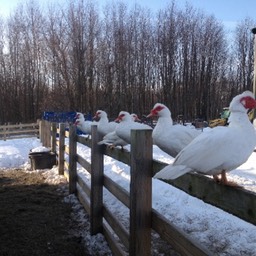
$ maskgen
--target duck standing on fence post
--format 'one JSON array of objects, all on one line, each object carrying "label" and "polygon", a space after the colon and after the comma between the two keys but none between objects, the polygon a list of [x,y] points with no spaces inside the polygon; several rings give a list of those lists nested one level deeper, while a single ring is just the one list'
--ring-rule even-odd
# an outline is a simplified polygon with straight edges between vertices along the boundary
[{"label": "duck standing on fence post", "polygon": [[115,122],[110,122],[108,118],[108,116],[106,112],[102,110],[97,110],[95,116],[92,118],[95,120],[99,119],[98,124],[98,133],[102,136],[104,136],[110,132],[114,131],[116,129],[117,123]]},{"label": "duck standing on fence post", "polygon": [[[177,155],[173,164],[169,165],[164,168],[154,176],[155,178],[166,179],[175,179],[184,174],[190,172],[196,172],[208,175],[213,175],[214,179],[226,185],[237,185],[227,181],[226,173],[238,167],[245,162],[246,162],[256,146],[256,135],[255,130],[248,117],[247,113],[248,109],[256,108],[256,102],[253,93],[249,91],[246,91],[241,94],[234,97],[230,104],[230,109],[231,113],[229,119],[229,126],[225,127],[216,127],[211,130],[201,134],[197,137]],[[219,174],[221,174],[221,179],[217,178]]]},{"label": "duck standing on fence post", "polygon": [[115,121],[119,122],[119,123],[115,130],[117,135],[129,144],[131,143],[131,130],[145,130],[143,129],[149,130],[153,130],[151,129],[153,128],[148,125],[142,123],[134,122],[133,118],[130,113],[125,111],[121,111]]},{"label": "duck standing on fence post", "polygon": [[[123,149],[123,147],[127,145],[128,145],[128,143],[117,135],[115,130],[111,132],[107,134],[106,134],[100,142],[97,143],[100,145],[105,144],[109,146],[109,148],[113,148],[117,146],[121,146],[122,151]],[[140,121],[140,120],[137,115],[138,114],[132,113],[131,115],[132,121],[137,122],[135,121]]]},{"label": "duck standing on fence post", "polygon": [[166,105],[160,103],[156,103],[150,113],[147,117],[152,117],[157,116],[158,118],[157,124],[154,128],[152,135],[153,139],[153,143],[159,147],[162,150],[173,157],[174,157],[186,146],[196,137],[202,132],[190,127],[184,126],[180,124],[173,125],[173,121],[171,116],[171,112]]}]

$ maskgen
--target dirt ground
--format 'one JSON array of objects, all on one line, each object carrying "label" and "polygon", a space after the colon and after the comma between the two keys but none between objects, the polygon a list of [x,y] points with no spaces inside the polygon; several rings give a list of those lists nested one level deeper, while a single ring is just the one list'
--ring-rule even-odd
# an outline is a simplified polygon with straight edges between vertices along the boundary
[{"label": "dirt ground", "polygon": [[81,242],[81,238],[77,237],[69,232],[76,223],[71,218],[71,206],[63,202],[64,192],[59,189],[59,185],[50,185],[44,182],[43,176],[37,173],[27,173],[15,168],[14,170],[0,171],[0,256],[26,256],[30,255],[37,256],[80,256],[89,255],[86,251]]},{"label": "dirt ground", "polygon": [[[100,250],[92,253],[88,253],[89,250],[84,247],[83,237],[79,234],[79,228],[88,229],[88,226],[81,226],[78,220],[72,219],[72,205],[68,203],[63,203],[63,198],[68,195],[67,184],[51,185],[45,182],[45,178],[42,174],[34,172],[28,172],[18,169],[14,169],[6,171],[0,170],[0,256],[93,256],[101,256],[109,254]],[[153,232],[153,237],[152,255],[179,256],[167,243],[162,240]]]}]

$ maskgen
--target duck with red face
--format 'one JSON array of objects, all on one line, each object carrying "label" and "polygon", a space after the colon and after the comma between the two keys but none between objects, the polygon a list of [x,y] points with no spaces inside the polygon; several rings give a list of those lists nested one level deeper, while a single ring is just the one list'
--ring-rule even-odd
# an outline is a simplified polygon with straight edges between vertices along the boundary
[{"label": "duck with red face", "polygon": [[155,116],[159,118],[152,134],[153,139],[153,143],[159,147],[162,150],[173,157],[174,157],[186,146],[196,137],[202,132],[190,127],[181,125],[179,124],[173,125],[173,122],[169,108],[163,104],[159,103],[156,103],[150,113],[147,117],[153,117]]},{"label": "duck with red face", "polygon": [[[234,97],[230,104],[229,108],[231,112],[229,119],[229,126],[225,127],[216,127],[207,132],[203,132],[198,136],[177,155],[173,164],[172,165],[168,165],[155,175],[154,178],[165,179],[175,179],[189,172],[197,172],[206,175],[213,175],[214,179],[226,185],[237,185],[227,180],[226,173],[235,169],[247,161],[247,160],[254,150],[256,143],[256,135],[255,130],[248,117],[247,113],[248,109],[252,109],[256,108],[256,102],[253,93],[249,91],[246,91],[241,94]],[[217,175],[221,175],[220,179]]]}]

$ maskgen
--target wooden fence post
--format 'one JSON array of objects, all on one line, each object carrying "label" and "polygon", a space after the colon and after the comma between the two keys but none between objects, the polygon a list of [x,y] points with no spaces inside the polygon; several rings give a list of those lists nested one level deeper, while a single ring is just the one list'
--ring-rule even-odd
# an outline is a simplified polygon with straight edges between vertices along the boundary
[{"label": "wooden fence post", "polygon": [[39,123],[39,138],[41,143],[43,144],[43,139],[44,125],[44,120],[40,120]]},{"label": "wooden fence post", "polygon": [[92,140],[91,153],[91,187],[90,200],[91,204],[90,209],[90,232],[92,236],[103,231],[103,180],[104,156],[100,149],[101,147],[97,144],[99,141],[99,135],[97,131],[97,126],[93,124],[91,130],[93,135],[91,136]]},{"label": "wooden fence post", "polygon": [[43,146],[46,146],[46,141],[47,127],[46,125],[47,121],[45,120],[43,120],[42,125],[42,140],[41,141]]},{"label": "wooden fence post", "polygon": [[51,147],[51,122],[48,121],[46,124],[47,127],[46,132],[47,130],[46,139],[46,145],[44,146],[49,147]]},{"label": "wooden fence post", "polygon": [[77,178],[77,148],[76,150],[77,144],[76,128],[74,125],[70,124],[69,127],[69,193],[72,194],[72,193],[76,194],[77,190],[76,186]]},{"label": "wooden fence post", "polygon": [[4,132],[4,141],[6,141],[6,137],[7,129],[5,126],[3,130]]},{"label": "wooden fence post", "polygon": [[57,126],[55,122],[51,123],[51,151],[55,153],[56,153],[56,140]]},{"label": "wooden fence post", "polygon": [[152,130],[131,130],[131,171],[130,194],[130,234],[129,255],[136,256],[146,256],[151,255],[151,221],[152,199]]},{"label": "wooden fence post", "polygon": [[42,136],[41,141],[43,146],[48,147],[50,147],[51,146],[50,137],[51,136],[50,131],[51,127],[50,122],[49,122],[45,120],[43,120],[42,123],[41,132],[42,130]]},{"label": "wooden fence post", "polygon": [[60,123],[59,126],[59,143],[58,160],[58,171],[59,175],[64,175],[64,163],[65,147],[65,125],[64,123]]},{"label": "wooden fence post", "polygon": [[10,135],[8,131],[11,129],[8,127],[10,124],[10,122],[7,123],[6,134],[7,138],[11,136]]}]

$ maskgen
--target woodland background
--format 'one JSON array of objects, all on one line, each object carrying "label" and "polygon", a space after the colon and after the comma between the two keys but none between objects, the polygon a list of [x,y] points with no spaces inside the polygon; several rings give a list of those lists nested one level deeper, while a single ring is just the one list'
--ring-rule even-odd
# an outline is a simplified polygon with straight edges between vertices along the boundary
[{"label": "woodland background", "polygon": [[196,118],[210,119],[218,117],[222,107],[226,107],[234,96],[244,90],[253,90],[253,46],[254,36],[251,31],[256,24],[249,16],[239,23],[233,34],[227,33],[223,24],[213,16],[209,16],[190,5],[181,10],[174,0],[163,9],[152,10],[136,5],[130,7],[122,2],[111,2],[101,8],[96,1],[73,0],[64,6],[51,5],[46,10],[41,8],[39,1],[22,2],[7,18],[0,17],[0,124],[7,122],[27,122],[34,121],[42,116],[43,111],[69,111],[94,112],[98,109],[104,109],[110,117],[116,117],[121,109],[141,115],[147,114],[156,102],[164,103],[171,109],[173,119],[182,114],[187,121]]}]

